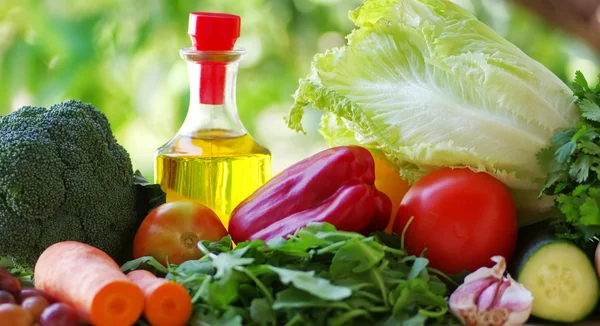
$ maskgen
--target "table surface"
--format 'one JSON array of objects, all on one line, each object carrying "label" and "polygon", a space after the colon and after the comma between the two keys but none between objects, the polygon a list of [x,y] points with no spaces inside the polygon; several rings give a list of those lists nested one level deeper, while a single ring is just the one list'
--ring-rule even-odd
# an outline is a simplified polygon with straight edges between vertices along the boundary
[{"label": "table surface", "polygon": [[540,321],[536,320],[526,324],[526,326],[555,326],[553,325],[560,326],[568,325],[579,326],[599,326],[600,324],[600,317],[599,315],[595,315],[583,321],[577,323],[569,324],[554,323],[545,321]]}]

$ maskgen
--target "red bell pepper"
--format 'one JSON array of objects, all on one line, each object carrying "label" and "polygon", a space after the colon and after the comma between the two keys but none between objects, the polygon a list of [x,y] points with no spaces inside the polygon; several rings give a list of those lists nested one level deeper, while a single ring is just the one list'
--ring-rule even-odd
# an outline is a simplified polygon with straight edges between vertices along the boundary
[{"label": "red bell pepper", "polygon": [[326,222],[335,226],[338,230],[358,232],[385,229],[391,216],[391,202],[388,196],[376,189],[374,185],[375,180],[374,161],[371,153],[364,148],[357,146],[341,146],[322,151],[293,165],[274,177],[237,206],[231,215],[228,229],[233,241],[237,243],[249,240],[260,239],[266,241],[274,238],[285,237],[311,222]]}]

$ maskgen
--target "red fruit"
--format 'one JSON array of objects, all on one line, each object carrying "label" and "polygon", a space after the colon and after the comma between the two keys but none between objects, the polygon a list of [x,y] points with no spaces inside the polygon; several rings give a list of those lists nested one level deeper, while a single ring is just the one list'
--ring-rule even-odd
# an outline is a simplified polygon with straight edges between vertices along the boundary
[{"label": "red fruit", "polygon": [[40,296],[36,296],[34,297],[29,297],[23,300],[21,304],[22,308],[29,312],[33,318],[34,322],[40,322],[41,315],[48,305],[48,301],[44,297]]},{"label": "red fruit", "polygon": [[48,303],[49,304],[56,302],[56,300],[46,292],[39,289],[33,288],[23,288],[20,293],[20,298],[22,303],[26,298],[40,296],[44,298]]},{"label": "red fruit", "polygon": [[10,293],[14,298],[18,300],[21,289],[20,281],[8,271],[6,269],[0,268],[0,290],[6,291]]},{"label": "red fruit", "polygon": [[500,255],[509,261],[515,250],[518,226],[515,205],[507,188],[503,183],[485,172],[476,173],[468,169],[454,169],[444,168],[428,174],[413,185],[402,200],[394,226],[394,233],[401,234],[409,220],[413,217],[404,237],[405,246],[409,254],[419,255],[426,249],[424,256],[429,259],[431,267],[436,268],[447,274],[455,274],[464,270],[473,271],[483,266],[491,266],[491,256]]},{"label": "red fruit", "polygon": [[143,221],[135,236],[133,252],[135,258],[146,256],[152,256],[158,261],[165,265],[167,256],[169,263],[180,264],[189,260],[199,259],[202,255],[196,244],[201,240],[219,241],[227,235],[227,231],[216,213],[206,205],[189,201],[177,201],[163,204],[152,211]]},{"label": "red fruit", "polygon": [[46,308],[41,315],[40,322],[40,326],[79,326],[80,324],[78,315],[72,307],[66,304],[62,303],[54,303]]},{"label": "red fruit", "polygon": [[6,291],[0,290],[0,304],[9,303],[16,303],[16,301],[13,295]]}]

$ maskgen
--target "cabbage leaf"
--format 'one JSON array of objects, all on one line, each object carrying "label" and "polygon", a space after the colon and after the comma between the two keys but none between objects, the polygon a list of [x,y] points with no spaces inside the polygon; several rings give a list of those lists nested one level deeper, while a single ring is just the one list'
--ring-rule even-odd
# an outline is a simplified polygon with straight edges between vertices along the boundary
[{"label": "cabbage leaf", "polygon": [[528,224],[540,218],[538,213],[552,206],[553,198],[536,198],[547,176],[536,160],[536,153],[549,145],[552,135],[557,131],[575,124],[578,117],[572,91],[557,76],[478,20],[469,12],[448,0],[369,0],[349,14],[356,27],[347,38],[347,45],[315,55],[310,75],[301,80],[294,96],[295,102],[286,119],[288,127],[303,132],[301,121],[305,106],[310,106],[325,111],[321,125],[321,132],[330,145],[358,144],[379,149],[395,164],[403,178],[413,182],[438,167],[468,167],[474,170],[487,172],[504,182],[511,190],[519,208],[521,224]]}]

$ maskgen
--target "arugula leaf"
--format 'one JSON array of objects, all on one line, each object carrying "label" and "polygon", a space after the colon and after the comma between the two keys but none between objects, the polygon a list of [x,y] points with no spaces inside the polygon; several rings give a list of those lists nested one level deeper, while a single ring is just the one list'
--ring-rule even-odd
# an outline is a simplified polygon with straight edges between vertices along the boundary
[{"label": "arugula leaf", "polygon": [[221,241],[215,242],[211,242],[206,240],[202,240],[201,243],[210,251],[214,253],[216,253],[227,252],[231,250],[232,244],[232,240],[230,235],[227,235],[220,240]]},{"label": "arugula leaf", "polygon": [[165,279],[174,281],[179,283],[185,286],[189,283],[193,283],[198,281],[198,279],[203,280],[205,275],[213,275],[215,272],[215,270],[211,260],[206,259],[204,260],[194,260],[186,261],[181,264],[170,271],[165,277]]},{"label": "arugula leaf", "polygon": [[289,288],[278,293],[275,301],[273,305],[273,309],[277,310],[293,308],[307,308],[311,307],[320,308],[333,308],[331,307],[340,308],[346,310],[350,310],[351,308],[348,304],[339,302],[333,302],[325,300],[304,291],[293,288]]},{"label": "arugula leaf", "polygon": [[207,303],[216,307],[223,308],[227,307],[238,298],[239,274],[229,273],[224,278],[216,280],[213,282],[204,282],[203,286],[200,291],[200,297]]},{"label": "arugula leaf", "polygon": [[425,269],[429,263],[428,259],[421,257],[417,257],[414,262],[410,272],[408,275],[408,280],[411,280],[415,278],[421,274]]},{"label": "arugula leaf", "polygon": [[213,261],[213,265],[216,270],[215,278],[219,279],[224,277],[232,271],[234,267],[249,265],[255,260],[252,258],[239,258],[232,254],[226,253],[221,253],[212,259]]},{"label": "arugula leaf", "polygon": [[175,269],[175,273],[184,275],[187,274],[213,274],[215,270],[213,264],[210,260],[202,260],[204,261],[196,260],[192,260],[184,262]]},{"label": "arugula leaf", "polygon": [[152,256],[146,256],[127,262],[121,266],[121,270],[125,273],[138,269],[141,267],[146,267],[147,269],[154,270],[160,273],[164,274],[168,274],[168,269],[159,262]]},{"label": "arugula leaf", "polygon": [[[450,293],[441,278],[448,278],[436,270],[428,268],[428,262],[425,258],[407,255],[401,248],[401,238],[397,235],[376,234],[371,238],[357,233],[338,231],[331,224],[315,223],[302,228],[287,238],[266,243],[259,240],[240,243],[233,249],[228,248],[228,237],[216,242],[202,241],[197,244],[204,255],[201,259],[188,261],[178,266],[169,265],[167,278],[185,287],[192,297],[195,312],[190,325],[254,325],[258,326],[283,325],[363,325],[396,321],[396,325],[410,325],[422,322],[428,325],[455,325],[456,318],[449,312],[445,299]],[[123,265],[127,270],[145,267],[154,260],[147,257]],[[585,193],[588,189],[581,189],[580,193]]]},{"label": "arugula leaf", "polygon": [[383,251],[375,249],[367,243],[360,241],[354,240],[349,242],[337,250],[333,258],[330,270],[333,276],[351,273],[362,273],[374,267],[382,260],[385,255]]},{"label": "arugula leaf", "polygon": [[298,289],[303,290],[313,295],[322,299],[335,301],[336,300],[340,300],[349,297],[352,293],[351,289],[346,287],[333,285],[329,280],[315,276],[315,271],[298,271],[287,269],[270,266],[270,269],[277,273],[282,283],[287,284],[291,283]]},{"label": "arugula leaf", "polygon": [[264,298],[256,298],[252,300],[250,307],[250,315],[253,321],[257,322],[261,325],[276,325],[276,316],[272,308],[270,303]]},{"label": "arugula leaf", "polygon": [[190,322],[190,326],[243,326],[242,320],[243,321],[242,317],[238,314],[232,308],[220,316],[214,313],[198,313],[193,316]]}]

